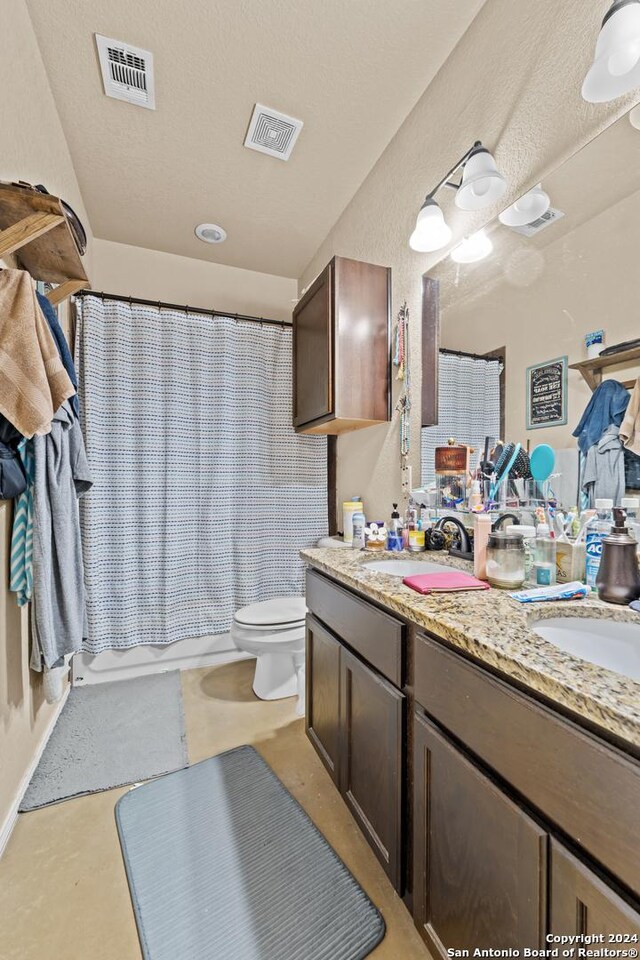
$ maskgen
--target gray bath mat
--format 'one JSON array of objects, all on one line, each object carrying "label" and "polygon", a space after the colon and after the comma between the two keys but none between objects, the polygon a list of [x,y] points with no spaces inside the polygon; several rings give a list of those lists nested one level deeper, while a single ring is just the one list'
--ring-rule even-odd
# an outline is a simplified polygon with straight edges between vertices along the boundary
[{"label": "gray bath mat", "polygon": [[25,812],[70,798],[148,779],[186,766],[188,760],[179,671],[132,679],[83,686],[72,689],[21,804],[20,811]]},{"label": "gray bath mat", "polygon": [[253,748],[246,745],[129,791],[116,804],[116,817],[144,960],[363,960],[385,935],[383,918],[309,818]]}]

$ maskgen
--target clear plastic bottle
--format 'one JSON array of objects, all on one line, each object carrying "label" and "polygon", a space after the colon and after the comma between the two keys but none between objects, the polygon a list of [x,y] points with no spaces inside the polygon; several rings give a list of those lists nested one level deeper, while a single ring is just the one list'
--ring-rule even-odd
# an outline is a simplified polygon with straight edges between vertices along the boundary
[{"label": "clear plastic bottle", "polygon": [[612,516],[613,502],[611,498],[596,499],[595,506],[598,514],[588,524],[586,531],[586,583],[592,590],[596,590],[596,579],[602,555],[602,539],[611,532],[613,520]]},{"label": "clear plastic bottle", "polygon": [[638,552],[640,555],[640,521],[638,518],[638,512],[640,508],[640,499],[636,497],[626,497],[621,499],[621,505],[626,515],[626,522],[630,535],[634,537],[638,545]]},{"label": "clear plastic bottle", "polygon": [[539,524],[536,531],[534,577],[537,586],[552,586],[556,584],[557,577],[556,556],[556,541],[550,537],[550,529],[548,524]]},{"label": "clear plastic bottle", "polygon": [[365,530],[366,522],[365,515],[362,509],[354,513],[352,519],[352,548],[355,550],[360,550],[365,548]]}]

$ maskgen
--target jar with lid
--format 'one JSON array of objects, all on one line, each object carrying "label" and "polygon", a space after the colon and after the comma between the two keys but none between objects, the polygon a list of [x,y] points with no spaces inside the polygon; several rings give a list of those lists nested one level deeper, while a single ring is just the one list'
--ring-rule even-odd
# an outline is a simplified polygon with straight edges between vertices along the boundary
[{"label": "jar with lid", "polygon": [[501,531],[490,533],[487,548],[487,579],[490,585],[502,589],[518,589],[525,581],[525,549],[522,537],[510,535]]},{"label": "jar with lid", "polygon": [[533,570],[535,559],[536,537],[536,528],[532,526],[514,524],[505,526],[505,533],[510,536],[516,536],[521,538],[524,546],[525,554],[525,564],[524,568],[525,574],[525,582],[531,582],[533,579]]}]

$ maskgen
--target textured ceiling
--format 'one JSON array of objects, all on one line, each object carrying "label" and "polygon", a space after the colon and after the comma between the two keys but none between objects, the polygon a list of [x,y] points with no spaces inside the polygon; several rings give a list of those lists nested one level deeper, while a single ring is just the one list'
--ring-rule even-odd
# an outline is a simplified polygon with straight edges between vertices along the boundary
[{"label": "textured ceiling", "polygon": [[[29,8],[95,236],[284,276],[298,277],[395,132],[470,24],[485,0],[459,0],[454,4],[431,0],[197,0],[181,5],[172,0],[94,0],[28,0]],[[154,54],[157,110],[149,111],[104,97],[93,39],[95,32],[151,50]],[[256,100],[303,120],[305,125],[288,163],[242,148],[247,125]],[[208,247],[193,237],[193,227],[202,220],[220,223],[229,233],[225,245]]]}]

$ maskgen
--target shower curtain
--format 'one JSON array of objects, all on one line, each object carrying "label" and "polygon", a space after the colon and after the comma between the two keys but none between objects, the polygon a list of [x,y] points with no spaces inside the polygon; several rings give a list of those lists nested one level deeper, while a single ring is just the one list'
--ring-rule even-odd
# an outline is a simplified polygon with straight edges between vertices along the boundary
[{"label": "shower curtain", "polygon": [[439,352],[439,421],[437,425],[423,428],[421,439],[421,483],[426,486],[435,480],[435,447],[447,445],[448,438],[455,438],[458,442],[473,447],[476,452],[472,458],[472,466],[476,465],[478,457],[482,454],[486,435],[497,439],[500,435],[501,411],[500,388],[501,361],[494,358],[484,358]]},{"label": "shower curtain", "polygon": [[227,632],[235,610],[254,601],[303,593],[303,567],[297,552],[327,533],[326,439],[296,435],[291,425],[291,329],[85,296],[78,301],[76,344],[82,422],[94,486],[82,503],[81,515],[89,628],[84,650],[91,653],[143,644],[165,644],[186,638]]}]

